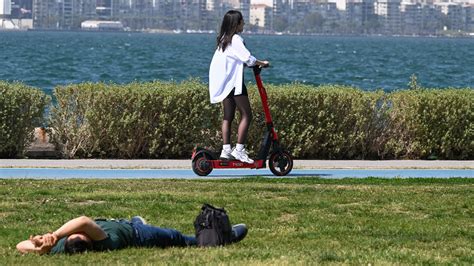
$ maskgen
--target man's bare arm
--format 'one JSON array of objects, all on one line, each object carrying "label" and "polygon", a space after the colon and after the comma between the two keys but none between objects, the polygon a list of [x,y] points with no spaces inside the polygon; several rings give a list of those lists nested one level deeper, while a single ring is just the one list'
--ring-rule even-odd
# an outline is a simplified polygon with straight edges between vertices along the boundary
[{"label": "man's bare arm", "polygon": [[24,253],[34,253],[43,254],[49,252],[59,239],[70,235],[76,233],[83,233],[93,240],[98,241],[107,238],[107,234],[91,219],[85,216],[82,216],[71,220],[66,223],[54,232],[45,234],[41,236],[30,237],[30,240],[25,240],[17,244],[16,248],[19,252]]},{"label": "man's bare arm", "polygon": [[52,237],[56,238],[54,242],[62,238],[70,235],[76,233],[83,233],[85,234],[94,241],[98,241],[107,238],[107,234],[90,218],[86,216],[83,216],[76,218],[69,221],[52,233]]},{"label": "man's bare arm", "polygon": [[[22,241],[23,242],[18,243],[16,247],[19,252],[24,254],[29,253],[36,253],[42,255],[40,254],[48,253],[51,249],[52,247],[44,245],[43,245],[36,240],[33,240],[31,237],[30,239]],[[43,241],[41,240],[39,240],[39,241]]]}]

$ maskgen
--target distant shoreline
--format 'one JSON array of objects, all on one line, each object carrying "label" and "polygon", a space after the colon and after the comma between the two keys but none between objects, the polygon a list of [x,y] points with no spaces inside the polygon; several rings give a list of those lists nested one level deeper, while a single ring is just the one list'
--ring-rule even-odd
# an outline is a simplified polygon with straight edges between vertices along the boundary
[{"label": "distant shoreline", "polygon": [[[411,35],[395,34],[391,35],[387,34],[353,34],[345,33],[347,34],[339,33],[332,34],[326,33],[282,33],[260,32],[244,32],[245,35],[254,35],[277,36],[306,36],[335,37],[391,37],[395,38],[399,37],[404,38],[474,38],[474,33],[455,35],[449,34],[427,35]],[[71,29],[67,30],[63,29],[0,29],[0,33],[5,32],[76,32],[105,33],[124,33],[133,34],[137,33],[154,34],[172,34],[181,35],[192,34],[215,35],[216,31],[209,31],[189,30],[185,31],[179,30],[152,29],[148,30],[93,30]]]}]

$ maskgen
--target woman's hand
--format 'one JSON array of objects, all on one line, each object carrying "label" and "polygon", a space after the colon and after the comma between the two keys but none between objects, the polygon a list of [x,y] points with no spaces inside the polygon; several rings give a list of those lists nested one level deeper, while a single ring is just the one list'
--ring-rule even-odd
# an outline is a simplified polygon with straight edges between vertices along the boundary
[{"label": "woman's hand", "polygon": [[261,67],[269,67],[270,65],[269,61],[265,60],[262,61],[258,60],[257,59],[257,63],[256,61],[257,65],[259,65]]}]

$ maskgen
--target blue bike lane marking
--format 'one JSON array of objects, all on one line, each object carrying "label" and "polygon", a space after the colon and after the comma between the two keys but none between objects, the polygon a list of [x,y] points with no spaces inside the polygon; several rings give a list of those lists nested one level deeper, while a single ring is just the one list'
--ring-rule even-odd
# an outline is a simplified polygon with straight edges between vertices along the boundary
[{"label": "blue bike lane marking", "polygon": [[[44,168],[0,168],[0,179],[20,179],[24,178],[31,179],[219,179],[240,178],[260,176],[268,178],[279,178],[271,173],[268,169],[251,170],[231,169],[214,169],[212,173],[205,177],[196,176],[191,169],[84,169]],[[448,178],[453,177],[474,178],[474,170],[470,169],[372,169],[368,170],[360,169],[294,169],[287,177],[293,178],[300,177],[315,177],[332,179],[377,177],[386,178]]]}]

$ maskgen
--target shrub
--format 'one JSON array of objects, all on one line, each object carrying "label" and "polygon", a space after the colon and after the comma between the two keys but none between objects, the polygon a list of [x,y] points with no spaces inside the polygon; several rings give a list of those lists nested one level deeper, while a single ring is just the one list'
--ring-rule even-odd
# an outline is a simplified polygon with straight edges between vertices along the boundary
[{"label": "shrub", "polygon": [[[371,141],[376,131],[376,115],[378,99],[382,96],[384,92],[365,92],[359,89],[343,86],[334,86],[328,85],[316,87],[298,84],[280,86],[267,86],[268,93],[272,115],[279,135],[283,142],[296,158],[341,159],[359,159],[371,157]],[[259,96],[256,88],[251,90],[251,97],[257,123],[263,124],[260,126],[251,127],[250,142],[254,150],[258,149],[258,145],[262,131],[264,119]]]},{"label": "shrub", "polygon": [[21,157],[27,145],[33,140],[35,127],[44,126],[44,120],[43,116],[45,108],[50,102],[50,97],[38,89],[33,88],[20,83],[11,83],[0,81],[0,158],[7,158]]},{"label": "shrub", "polygon": [[473,109],[474,91],[469,89],[425,89],[403,90],[390,93],[387,98],[390,106],[389,113],[389,122],[386,126],[382,157],[391,158],[425,159],[429,158],[450,159],[474,159],[474,113]]},{"label": "shrub", "polygon": [[[473,159],[473,119],[472,104],[474,97],[472,89],[423,89],[417,88],[390,93],[365,91],[351,87],[327,85],[317,87],[299,84],[278,85],[267,85],[270,107],[276,127],[283,143],[297,159],[372,159],[419,158]],[[56,88],[57,105],[51,110],[50,124],[55,133],[53,139],[63,152],[64,157],[125,158],[189,158],[193,147],[198,144],[218,151],[222,144],[221,133],[222,108],[220,104],[210,105],[207,85],[193,79],[179,83],[167,82],[132,83],[123,85],[98,83],[75,84]],[[258,151],[265,126],[258,89],[254,86],[249,86],[249,92],[254,118],[249,134],[249,149],[254,155]],[[233,123],[233,143],[235,143],[237,123]]]},{"label": "shrub", "polygon": [[58,101],[57,106],[52,109],[51,126],[55,133],[53,139],[67,158],[82,157],[133,158],[181,158],[189,156],[195,144],[203,144],[214,141],[218,138],[219,108],[208,104],[208,94],[205,85],[195,80],[189,80],[179,84],[162,82],[140,83],[134,83],[123,85],[97,83],[99,84],[86,83],[56,88],[54,92]]}]

